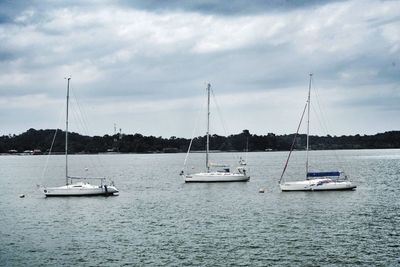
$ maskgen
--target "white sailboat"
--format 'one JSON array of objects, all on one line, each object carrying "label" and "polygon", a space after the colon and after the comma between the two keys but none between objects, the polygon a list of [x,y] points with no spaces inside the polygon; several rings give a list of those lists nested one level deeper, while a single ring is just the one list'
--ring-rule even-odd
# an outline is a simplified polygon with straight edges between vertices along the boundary
[{"label": "white sailboat", "polygon": [[[112,182],[108,185],[106,182],[106,178],[97,178],[77,177],[73,177],[68,175],[68,121],[69,99],[69,87],[71,78],[67,78],[67,92],[66,103],[67,101],[66,110],[66,123],[65,146],[65,177],[66,183],[64,186],[56,187],[43,187],[43,193],[48,197],[75,196],[96,196],[101,195],[106,196],[111,195],[115,195],[119,192]],[[94,185],[88,182],[88,180],[95,180],[99,181],[99,185]]]},{"label": "white sailboat", "polygon": [[[186,174],[182,170],[181,174],[185,179],[185,183],[190,183],[197,182],[195,183],[204,182],[246,182],[251,178],[246,172],[246,162],[242,158],[239,162],[239,165],[236,172],[231,172],[229,166],[217,164],[210,163],[209,156],[209,139],[210,117],[210,94],[211,86],[209,83],[207,86],[207,93],[208,97],[207,102],[207,121],[206,144],[206,171],[198,173],[190,174]],[[218,167],[222,170],[215,171],[211,171],[211,167]],[[190,146],[189,145],[188,154],[190,150]]]},{"label": "white sailboat", "polygon": [[[344,172],[340,171],[309,171],[309,135],[310,113],[310,98],[311,90],[312,74],[310,74],[309,88],[307,101],[303,111],[301,119],[299,124],[284,168],[281,176],[279,182],[280,187],[283,192],[288,191],[320,191],[343,190],[353,190],[357,187],[350,181],[349,181],[347,176]],[[296,138],[303,119],[306,108],[307,108],[307,130],[306,153],[306,179],[298,181],[284,181],[283,177],[287,167],[291,154],[293,150]]]}]

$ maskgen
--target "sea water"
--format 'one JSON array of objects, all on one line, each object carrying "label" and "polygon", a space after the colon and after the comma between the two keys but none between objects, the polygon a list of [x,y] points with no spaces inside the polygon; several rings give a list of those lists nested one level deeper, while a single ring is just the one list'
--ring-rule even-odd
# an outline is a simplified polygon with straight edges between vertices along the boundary
[{"label": "sea water", "polygon": [[[0,266],[7,266],[161,266],[165,265],[198,266],[302,266],[368,265],[377,266],[396,266],[400,264],[400,150],[350,150],[346,151],[310,151],[310,168],[330,170],[337,168],[346,170],[352,181],[358,185],[356,191],[312,192],[280,192],[278,183],[288,152],[228,153],[213,153],[210,157],[213,162],[235,164],[241,157],[247,159],[251,181],[243,183],[223,183],[185,184],[180,174],[186,154],[130,154],[70,155],[69,168],[70,175],[97,176],[110,176],[120,191],[119,197],[81,197],[47,198],[37,189],[37,185],[59,186],[65,183],[65,158],[61,156],[0,156]],[[289,180],[305,179],[305,152],[295,151],[284,177]],[[189,156],[185,172],[205,170],[204,154],[194,153]],[[258,193],[260,188],[265,188],[265,194]]]}]

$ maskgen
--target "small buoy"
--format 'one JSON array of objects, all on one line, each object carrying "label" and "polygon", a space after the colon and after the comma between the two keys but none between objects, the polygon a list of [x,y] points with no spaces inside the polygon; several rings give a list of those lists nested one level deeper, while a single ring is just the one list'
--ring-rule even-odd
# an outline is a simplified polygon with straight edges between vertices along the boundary
[{"label": "small buoy", "polygon": [[20,198],[24,198],[26,196],[24,194],[20,194],[19,197]]},{"label": "small buoy", "polygon": [[264,193],[265,191],[265,189],[264,188],[260,188],[259,191],[259,193]]}]

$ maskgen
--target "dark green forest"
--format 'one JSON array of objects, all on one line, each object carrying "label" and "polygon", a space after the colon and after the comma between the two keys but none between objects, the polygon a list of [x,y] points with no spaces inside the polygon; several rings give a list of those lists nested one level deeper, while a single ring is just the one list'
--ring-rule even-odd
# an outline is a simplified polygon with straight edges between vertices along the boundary
[{"label": "dark green forest", "polygon": [[[69,153],[100,153],[109,152],[132,153],[171,153],[186,152],[191,139],[181,138],[173,136],[169,138],[150,136],[144,136],[138,133],[134,134],[122,134],[98,136],[86,136],[75,133],[69,133]],[[210,138],[210,149],[217,151],[243,151],[247,149],[250,151],[282,151],[289,150],[295,134],[281,135],[277,135],[270,133],[263,135],[252,134],[247,130],[243,130],[241,133],[227,136],[213,135]],[[400,131],[390,131],[383,133],[379,133],[375,135],[333,136],[310,136],[311,149],[315,150],[336,149],[369,149],[400,148]],[[38,154],[48,152],[51,146],[56,130],[52,129],[42,130],[29,129],[28,131],[18,135],[5,135],[0,137],[0,153],[21,153],[25,151],[34,151]],[[52,153],[63,153],[65,144],[65,132],[58,129],[54,142]],[[193,139],[192,151],[201,151],[205,150],[206,136],[200,136]],[[304,149],[306,145],[306,135],[301,134],[296,137],[295,149],[300,150]]]}]

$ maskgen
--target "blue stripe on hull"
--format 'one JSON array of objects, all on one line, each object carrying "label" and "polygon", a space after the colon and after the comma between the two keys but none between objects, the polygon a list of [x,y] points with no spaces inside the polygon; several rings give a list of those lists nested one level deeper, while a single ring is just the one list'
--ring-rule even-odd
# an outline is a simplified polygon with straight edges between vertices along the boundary
[{"label": "blue stripe on hull", "polygon": [[298,191],[303,192],[310,192],[327,191],[348,191],[355,190],[357,186],[354,186],[350,187],[334,189],[312,189],[296,190],[283,190],[282,188],[282,192],[294,192]]},{"label": "blue stripe on hull", "polygon": [[231,180],[215,181],[185,181],[185,183],[214,183],[229,182],[247,182],[250,180],[248,179],[246,180]]},{"label": "blue stripe on hull", "polygon": [[328,176],[329,177],[336,176],[340,176],[340,172],[336,171],[326,171],[324,172],[309,172],[307,173],[307,177],[324,177]]}]

